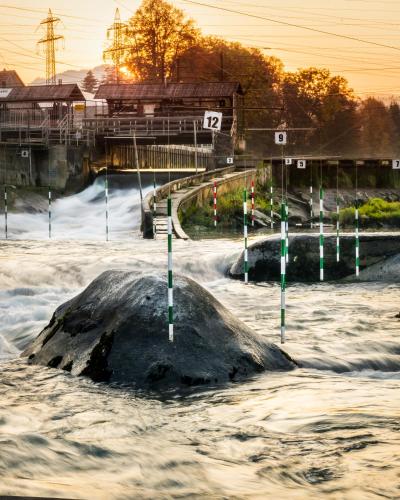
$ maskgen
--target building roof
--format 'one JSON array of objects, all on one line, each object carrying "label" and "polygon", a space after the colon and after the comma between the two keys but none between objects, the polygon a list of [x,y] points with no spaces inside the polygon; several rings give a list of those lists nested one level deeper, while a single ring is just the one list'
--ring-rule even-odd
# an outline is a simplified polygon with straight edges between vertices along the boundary
[{"label": "building roof", "polygon": [[15,70],[8,70],[4,69],[0,71],[0,88],[7,88],[20,87],[25,85]]},{"label": "building roof", "polygon": [[149,84],[145,83],[131,84],[111,84],[101,85],[96,93],[95,98],[100,99],[115,100],[113,99],[124,100],[161,99],[202,98],[217,98],[230,97],[236,93],[242,94],[242,89],[238,82],[203,82],[201,83],[187,83]]},{"label": "building roof", "polygon": [[42,102],[65,101],[85,101],[85,99],[77,84],[60,84],[58,85],[50,85],[30,86],[18,87],[12,88],[8,94],[0,92],[0,102]]}]

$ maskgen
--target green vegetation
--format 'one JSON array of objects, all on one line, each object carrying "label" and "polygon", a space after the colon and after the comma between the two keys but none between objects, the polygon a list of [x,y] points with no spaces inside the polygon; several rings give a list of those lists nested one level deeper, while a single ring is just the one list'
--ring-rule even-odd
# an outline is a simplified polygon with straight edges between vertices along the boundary
[{"label": "green vegetation", "polygon": [[[230,192],[218,196],[218,229],[222,231],[233,232],[242,230],[243,226],[243,188],[238,188]],[[211,197],[209,202],[203,206],[191,205],[185,209],[179,211],[179,218],[182,225],[186,229],[195,226],[201,230],[205,230],[213,228],[214,223],[213,218],[213,200]],[[269,216],[270,212],[269,195],[256,190],[257,194],[255,198],[255,209]],[[249,223],[250,221],[251,201],[249,196],[248,203]],[[278,210],[278,206],[274,206],[274,211]],[[259,186],[255,189],[258,190]]]},{"label": "green vegetation", "polygon": [[[359,207],[359,213],[361,224],[365,226],[374,226],[379,225],[396,226],[400,226],[400,202],[391,202],[378,198],[371,198],[369,201]],[[344,227],[354,225],[355,210],[354,206],[340,210],[340,222]],[[336,213],[333,219],[336,220]]]}]

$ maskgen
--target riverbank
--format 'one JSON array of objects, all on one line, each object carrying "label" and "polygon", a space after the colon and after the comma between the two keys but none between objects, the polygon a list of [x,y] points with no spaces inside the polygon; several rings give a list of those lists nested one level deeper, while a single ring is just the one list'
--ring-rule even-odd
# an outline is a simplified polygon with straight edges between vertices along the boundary
[{"label": "riverbank", "polygon": [[[243,189],[236,189],[217,197],[218,227],[214,228],[213,205],[213,200],[209,199],[202,205],[193,204],[178,213],[184,231],[192,238],[209,237],[237,237],[243,232]],[[360,227],[364,229],[384,229],[388,230],[400,227],[400,191],[393,189],[365,189],[357,191],[357,202],[360,208]],[[296,189],[288,191],[289,221],[289,227],[306,229],[311,226],[311,211],[309,191]],[[254,227],[251,223],[251,200],[248,192],[248,218],[249,232],[260,233],[265,233],[270,227],[271,198],[269,188],[257,186],[255,193],[255,210]],[[354,226],[355,191],[348,189],[339,191],[340,220],[344,230],[352,230]],[[328,225],[336,225],[336,205],[337,193],[335,189],[326,189],[324,193],[324,223]],[[273,202],[274,224],[276,229],[279,219],[281,190],[275,190],[273,194]],[[313,223],[319,223],[319,192],[313,192]]]}]

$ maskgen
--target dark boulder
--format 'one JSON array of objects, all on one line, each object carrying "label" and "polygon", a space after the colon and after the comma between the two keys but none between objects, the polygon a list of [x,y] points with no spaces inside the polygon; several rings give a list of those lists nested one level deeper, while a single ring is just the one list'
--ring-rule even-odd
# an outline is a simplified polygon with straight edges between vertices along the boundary
[{"label": "dark boulder", "polygon": [[[373,281],[379,280],[400,281],[400,265],[399,261],[400,247],[400,236],[385,234],[360,234],[360,280]],[[312,282],[319,281],[319,234],[295,234],[291,233],[289,239],[289,262],[287,266],[287,282]],[[280,235],[274,235],[250,245],[248,250],[249,272],[249,279],[256,281],[275,281],[280,280]],[[340,242],[340,262],[336,263],[336,235],[325,236],[324,249],[325,280],[336,280],[352,276],[355,272],[355,235],[341,235]],[[243,253],[232,266],[229,272],[230,276],[238,279],[243,277]]]},{"label": "dark boulder", "polygon": [[100,275],[79,295],[57,309],[50,323],[22,355],[28,357],[30,363],[68,370],[75,375],[85,375],[94,380],[129,384],[139,387],[191,385],[224,382],[240,379],[265,370],[288,370],[296,367],[295,363],[280,349],[252,331],[243,323],[237,319],[207,291],[193,280],[183,276],[176,276],[174,285],[175,342],[168,341],[166,276],[160,275],[138,276],[133,272],[109,271]]}]

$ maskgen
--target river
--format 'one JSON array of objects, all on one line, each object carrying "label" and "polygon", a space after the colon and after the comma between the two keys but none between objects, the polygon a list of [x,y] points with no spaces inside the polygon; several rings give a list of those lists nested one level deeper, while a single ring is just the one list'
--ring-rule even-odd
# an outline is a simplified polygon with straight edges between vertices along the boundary
[{"label": "river", "polygon": [[[153,394],[109,387],[56,370],[27,365],[18,354],[45,326],[58,305],[81,291],[94,278],[105,269],[128,269],[139,273],[166,268],[166,240],[142,240],[139,236],[140,209],[137,189],[110,189],[110,242],[105,242],[104,196],[100,182],[77,195],[54,202],[53,241],[47,241],[47,214],[10,214],[9,225],[12,239],[0,242],[0,494],[95,499],[166,498],[355,499],[400,498],[400,322],[394,315],[400,311],[399,285],[378,283],[290,285],[287,292],[287,351],[304,366],[289,373],[266,373],[244,382],[199,390]],[[223,271],[242,249],[242,240],[210,239],[199,241],[174,241],[175,270],[197,279],[239,318],[273,342],[279,342],[279,286],[269,283],[244,285],[226,278]]]}]

